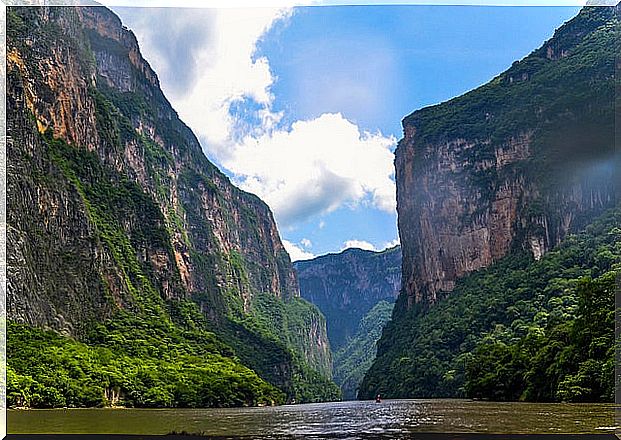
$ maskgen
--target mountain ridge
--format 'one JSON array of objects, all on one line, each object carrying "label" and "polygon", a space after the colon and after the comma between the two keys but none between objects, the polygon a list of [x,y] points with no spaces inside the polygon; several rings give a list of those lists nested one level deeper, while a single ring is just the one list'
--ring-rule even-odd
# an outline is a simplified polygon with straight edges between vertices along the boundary
[{"label": "mountain ridge", "polygon": [[302,297],[316,305],[326,317],[328,336],[334,353],[333,372],[335,382],[340,386],[345,399],[353,399],[364,374],[375,356],[376,343],[380,336],[384,325],[389,318],[397,295],[400,289],[401,256],[400,247],[396,246],[380,252],[351,248],[338,253],[325,255],[309,260],[295,262],[294,266],[297,272]]},{"label": "mountain ridge", "polygon": [[310,260],[298,261],[294,263],[302,297],[319,307],[327,319],[328,336],[334,349],[338,350],[355,334],[360,320],[380,301],[394,302],[400,287],[401,254],[399,245],[380,252],[351,248],[338,253],[323,255]]}]

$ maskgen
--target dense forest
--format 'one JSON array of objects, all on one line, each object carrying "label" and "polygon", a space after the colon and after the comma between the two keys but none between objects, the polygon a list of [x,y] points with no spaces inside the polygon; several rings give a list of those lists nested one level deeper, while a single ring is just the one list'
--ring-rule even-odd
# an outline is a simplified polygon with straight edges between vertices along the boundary
[{"label": "dense forest", "polygon": [[360,383],[376,356],[376,345],[386,324],[390,320],[394,303],[386,301],[380,301],[360,320],[357,330],[353,337],[348,340],[347,344],[334,353],[334,381],[340,385],[344,399],[355,399],[357,394]]},{"label": "dense forest", "polygon": [[537,261],[526,252],[508,256],[491,266],[471,274],[458,281],[453,292],[434,306],[415,308],[397,317],[399,326],[390,321],[385,332],[392,339],[379,342],[378,353],[384,354],[393,347],[408,347],[386,356],[379,356],[365,379],[363,399],[379,392],[390,397],[418,396],[423,397],[459,396],[505,400],[553,401],[614,401],[614,295],[621,268],[621,209],[617,208],[604,214],[581,232],[570,236],[558,247]]}]

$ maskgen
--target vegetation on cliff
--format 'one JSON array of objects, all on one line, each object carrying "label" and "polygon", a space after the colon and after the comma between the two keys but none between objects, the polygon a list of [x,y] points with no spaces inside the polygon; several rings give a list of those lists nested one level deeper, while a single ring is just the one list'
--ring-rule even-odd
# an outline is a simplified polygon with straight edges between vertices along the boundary
[{"label": "vegetation on cliff", "polygon": [[364,378],[359,397],[370,398],[377,393],[392,397],[474,397],[501,400],[565,401],[613,401],[614,381],[614,302],[615,283],[621,272],[621,208],[616,208],[603,215],[579,234],[569,236],[560,246],[536,262],[528,253],[512,254],[493,265],[460,279],[453,292],[431,307],[397,308],[379,344],[377,360]]},{"label": "vegetation on cliff", "polygon": [[338,399],[339,389],[330,379],[330,356],[323,318],[317,308],[300,298],[290,261],[281,243],[270,210],[261,200],[234,187],[205,157],[194,135],[180,120],[160,90],[155,74],[141,57],[135,38],[112,12],[104,8],[17,7],[8,9],[7,127],[9,213],[7,239],[9,274],[8,299],[8,393],[10,405],[36,407],[121,405],[136,406],[236,406]]},{"label": "vegetation on cliff", "polygon": [[620,213],[617,200],[619,154],[615,144],[616,78],[621,32],[620,22],[621,6],[587,7],[556,31],[549,41],[483,86],[441,104],[418,110],[403,119],[404,134],[396,153],[397,206],[403,255],[403,288],[378,346],[378,356],[364,378],[359,396],[368,399],[378,392],[393,397],[420,397],[461,396],[508,400],[561,401],[612,401],[613,370],[614,304],[612,292],[620,261]]},{"label": "vegetation on cliff", "polygon": [[376,355],[376,345],[381,336],[384,327],[391,317],[394,303],[386,301],[380,301],[360,320],[357,331],[353,337],[348,340],[347,344],[334,354],[334,380],[340,386],[345,399],[356,399],[358,388],[366,372],[371,366]]},{"label": "vegetation on cliff", "polygon": [[[102,323],[84,322],[81,340],[11,322],[8,328],[8,363],[7,401],[10,406],[43,408],[64,406],[73,407],[105,406],[166,407],[214,407],[281,404],[292,398],[302,401],[333,400],[340,396],[338,388],[323,375],[309,368],[304,357],[290,349],[296,345],[282,338],[292,338],[307,329],[305,320],[312,316],[319,322],[323,318],[301,298],[284,301],[267,294],[270,302],[242,320],[231,319],[224,327],[211,324],[192,300],[166,300],[159,295],[147,263],[138,261],[136,249],[145,243],[167,245],[169,237],[163,218],[153,201],[133,182],[118,176],[102,164],[94,153],[72,147],[46,133],[41,139],[48,145],[45,153],[78,192],[97,231],[99,240],[110,250],[131,294],[126,298],[114,298],[109,291],[110,301],[121,301],[125,305]],[[245,365],[277,365],[292,368],[290,381],[284,384],[280,378],[265,371],[263,379]],[[121,224],[134,221],[138,228],[128,237]],[[288,321],[285,325],[269,318],[274,312]],[[280,384],[280,390],[265,380]]]},{"label": "vegetation on cliff", "polygon": [[614,206],[615,156],[618,152],[615,143],[615,76],[621,44],[620,7],[585,7],[572,19],[559,28],[551,39],[484,85],[443,103],[417,110],[403,120],[404,136],[396,151],[397,210],[403,254],[403,284],[410,302],[435,302],[436,295],[453,289],[455,280],[471,271],[488,266],[509,253],[525,248],[538,256],[558,245],[567,234],[581,229],[604,210]]}]

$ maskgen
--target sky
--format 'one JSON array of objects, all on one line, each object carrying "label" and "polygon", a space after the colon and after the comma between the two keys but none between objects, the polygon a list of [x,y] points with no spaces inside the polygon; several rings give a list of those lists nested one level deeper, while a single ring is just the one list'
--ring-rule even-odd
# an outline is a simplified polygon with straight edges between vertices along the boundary
[{"label": "sky", "polygon": [[294,261],[353,247],[378,251],[398,244],[393,159],[397,142],[402,136],[401,119],[417,109],[450,99],[483,84],[541,45],[560,25],[578,13],[578,7],[398,6],[383,5],[224,9],[156,8],[112,8],[136,35],[143,55],[157,73],[165,94],[182,119],[196,133],[206,155],[240,187],[261,197],[273,210],[284,244]]}]

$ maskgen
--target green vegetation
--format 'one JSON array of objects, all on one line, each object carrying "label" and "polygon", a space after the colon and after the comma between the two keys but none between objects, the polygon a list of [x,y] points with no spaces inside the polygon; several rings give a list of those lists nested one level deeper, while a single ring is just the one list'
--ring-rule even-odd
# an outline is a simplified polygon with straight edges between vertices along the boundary
[{"label": "green vegetation", "polygon": [[386,301],[379,301],[360,321],[356,334],[350,339],[346,345],[334,354],[334,381],[340,385],[345,399],[356,399],[358,388],[366,372],[371,366],[376,355],[376,345],[381,336],[384,327],[391,317],[394,304]]},{"label": "green vegetation", "polygon": [[324,255],[310,260],[293,263],[296,269],[302,297],[312,301],[324,314],[327,325],[329,342],[333,353],[333,374],[335,382],[340,386],[345,399],[354,399],[359,385],[365,372],[370,366],[376,354],[376,343],[381,335],[383,326],[389,319],[400,281],[401,265],[401,248],[397,246],[380,252],[376,252],[353,248],[334,254]]},{"label": "green vegetation", "polygon": [[[233,359],[218,353],[219,345],[212,334],[205,340],[183,343],[163,334],[150,323],[136,321],[126,315],[123,330],[107,332],[100,345],[88,345],[55,333],[13,323],[9,323],[8,334],[7,405],[17,407],[51,408],[56,407],[90,407],[111,405],[134,407],[224,407],[283,403],[283,393],[257,376],[254,372]],[[113,326],[119,327],[119,320]]]},{"label": "green vegetation", "polygon": [[[527,335],[515,342],[505,342],[493,335],[485,338],[477,347],[467,365],[465,389],[468,396],[501,400],[570,401],[575,402],[614,401],[614,295],[618,271],[608,272],[593,280],[589,276],[579,280],[576,287],[578,305],[575,319],[542,328],[531,327]],[[549,313],[542,311],[537,314],[539,321],[549,319]]]},{"label": "green vegetation", "polygon": [[[240,355],[248,365],[255,365],[262,371],[261,365],[269,365],[280,359],[287,359],[293,369],[291,380],[286,389],[292,400],[299,402],[310,402],[338,400],[342,395],[336,384],[329,379],[331,375],[328,349],[322,354],[312,348],[317,342],[312,339],[314,334],[313,330],[325,325],[325,320],[317,308],[301,298],[280,299],[270,294],[258,294],[254,299],[249,313],[242,319],[233,321],[237,326],[245,329],[241,338],[236,338],[230,333],[231,338],[225,338],[234,346],[238,346],[245,353]],[[257,339],[264,345],[249,350]],[[266,352],[267,344],[274,346]]]},{"label": "green vegetation", "polygon": [[[142,312],[159,319],[165,319],[163,300],[158,292],[156,278],[152,268],[148,262],[138,260],[136,249],[162,249],[171,257],[170,238],[164,224],[164,219],[157,205],[140,189],[136,183],[115,175],[110,170],[103,166],[95,154],[86,150],[69,146],[62,140],[54,139],[49,135],[44,135],[51,161],[57,165],[67,179],[73,184],[83,201],[90,220],[94,225],[100,239],[112,256],[123,278],[125,290],[130,296],[122,299],[127,305],[139,308]],[[172,284],[178,282],[179,274],[174,272],[168,275]]]},{"label": "green vegetation", "polygon": [[[474,154],[488,155],[495,144],[534,128],[558,134],[558,123],[580,115],[595,119],[613,114],[614,108],[610,93],[614,94],[614,75],[619,35],[618,22],[611,8],[587,8],[582,9],[576,17],[559,29],[551,45],[545,45],[520,61],[516,61],[509,69],[485,85],[446,102],[416,111],[404,119],[404,124],[417,126],[416,137],[422,142],[444,139],[493,140],[486,149],[482,143]],[[548,58],[547,47],[554,52]],[[569,91],[567,84],[574,86]],[[597,111],[592,110],[597,103]]]},{"label": "green vegetation", "polygon": [[[137,249],[149,248],[160,249],[172,259],[169,234],[164,218],[156,205],[135,183],[116,175],[101,163],[94,153],[72,147],[60,140],[44,135],[51,159],[74,186],[79,194],[105,248],[109,250],[123,278],[126,295],[120,299],[126,309],[139,313],[132,319],[120,309],[106,324],[90,324],[85,342],[96,344],[97,350],[105,348],[116,355],[122,354],[138,365],[142,359],[146,365],[155,359],[152,370],[161,375],[160,382],[153,382],[154,386],[174,379],[169,370],[159,371],[163,358],[172,364],[187,363],[187,357],[210,355],[213,373],[221,370],[225,378],[228,373],[221,362],[213,362],[212,349],[216,337],[207,328],[217,332],[223,342],[218,342],[218,352],[230,356],[238,354],[240,361],[228,361],[231,365],[241,368],[240,362],[251,367],[273,384],[280,386],[289,398],[301,402],[339,399],[339,388],[328,379],[330,372],[319,373],[307,364],[302,349],[309,346],[308,331],[312,319],[323,320],[317,309],[301,299],[281,300],[269,294],[258,295],[250,314],[244,312],[242,293],[249,293],[249,282],[242,256],[233,251],[228,259],[231,269],[230,286],[236,286],[225,299],[229,311],[228,320],[215,327],[207,322],[195,303],[186,301],[165,301],[160,295],[160,278],[164,276],[171,287],[179,284],[179,274],[173,270],[156,274],[148,262],[137,260]],[[120,390],[129,397],[123,405],[146,406],[222,406],[263,403],[264,392],[255,387],[256,395],[246,392],[246,403],[242,403],[235,393],[220,396],[221,401],[187,400],[176,396],[173,391],[158,394],[163,400],[148,402],[132,396],[132,384]],[[287,366],[293,370],[284,377],[268,372]],[[28,405],[56,405],[50,401],[30,399]],[[95,362],[92,366],[92,373],[112,366]],[[252,384],[241,374],[237,379],[238,384]],[[71,400],[71,405],[89,405],[89,399],[79,402]],[[284,395],[278,390],[280,398],[270,400],[281,404]],[[180,332],[179,327],[193,329],[192,333]],[[87,394],[96,393],[83,382]],[[67,351],[67,357],[78,352]],[[318,359],[312,367],[321,365]],[[273,318],[281,315],[280,322]]]},{"label": "green vegetation", "polygon": [[369,398],[379,392],[390,397],[434,397],[461,396],[508,400],[565,401],[612,401],[614,384],[614,299],[615,281],[621,271],[621,207],[608,211],[579,234],[569,236],[560,246],[536,262],[526,252],[510,255],[490,267],[471,274],[458,281],[453,292],[437,304],[425,310],[414,308],[408,311],[398,303],[392,320],[388,324],[378,347],[378,358],[365,377],[358,397]]},{"label": "green vegetation", "polygon": [[[523,193],[516,198],[518,213],[510,250],[503,260],[456,281],[455,289],[432,305],[418,304],[408,309],[406,295],[401,295],[378,346],[378,357],[363,381],[359,397],[369,398],[378,392],[394,397],[461,396],[506,400],[563,401],[611,401],[613,387],[614,281],[621,269],[621,214],[618,208],[593,221],[615,203],[614,174],[618,154],[615,142],[615,73],[620,39],[619,10],[613,7],[601,8],[586,7],[573,19],[559,29],[548,42],[485,85],[444,103],[419,110],[404,119],[405,132],[414,133],[402,146],[415,156],[447,144],[458,168],[447,187],[454,185],[473,191],[463,197],[476,197],[476,208],[458,218],[462,225],[476,226],[478,214],[495,215],[494,200],[503,185],[518,185]],[[585,231],[565,238],[562,244],[536,262],[526,250],[529,237],[545,237],[548,243],[558,243],[569,224],[573,231]],[[523,138],[528,145],[524,158],[498,167],[496,154],[509,144],[520,145]],[[418,159],[408,172],[432,169],[437,164]],[[451,148],[450,143],[461,140],[471,145],[467,148]],[[411,198],[421,202],[422,193],[414,191]],[[414,231],[405,229],[402,236]],[[402,221],[399,228],[409,227]]]},{"label": "green vegetation", "polygon": [[[272,325],[263,326],[256,351],[249,342],[256,330],[228,331],[234,324],[224,324],[225,329],[215,328],[219,335],[214,334],[197,304],[187,300],[165,300],[160,294],[160,279],[164,276],[172,290],[179,289],[179,275],[174,269],[155,272],[147,260],[140,259],[138,249],[157,249],[172,258],[169,233],[159,208],[137,185],[104,166],[93,152],[69,146],[63,141],[44,135],[50,162],[54,163],[80,196],[102,246],[110,254],[123,281],[121,289],[108,292],[109,301],[123,308],[112,307],[110,318],[102,323],[84,321],[80,341],[56,334],[12,323],[9,328],[8,365],[8,402],[10,406],[49,407],[67,406],[74,407],[116,405],[146,407],[188,406],[193,407],[254,405],[284,403],[288,396],[299,401],[313,401],[339,398],[338,390],[332,382],[306,365],[302,358],[294,356],[291,345],[301,346],[300,342],[281,343],[274,335],[286,335],[304,325],[303,316],[296,316],[296,299],[288,304],[276,298],[261,311],[265,317],[274,309],[289,315],[287,308],[291,308],[291,324],[274,332]],[[284,392],[267,382],[243,364],[253,366],[291,368],[289,379],[267,374],[262,376],[282,388]],[[242,257],[234,253],[231,264],[240,279],[244,278]],[[304,309],[301,315],[312,310]],[[245,353],[238,358],[235,353]]]},{"label": "green vegetation", "polygon": [[[615,69],[620,39],[619,19],[612,8],[585,7],[576,17],[560,28],[551,41],[521,60],[516,62],[507,70],[483,86],[443,103],[418,110],[403,119],[404,126],[416,128],[415,148],[421,151],[454,140],[461,139],[475,146],[455,153],[463,167],[459,172],[460,185],[481,190],[484,195],[494,191],[503,178],[513,179],[525,177],[537,183],[547,213],[554,211],[547,194],[555,194],[567,189],[567,184],[581,177],[586,165],[609,159],[615,152]],[[529,139],[530,158],[501,168],[478,166],[484,160],[495,162],[495,151],[507,143],[519,140],[522,136]],[[598,178],[604,182],[611,177],[608,172]],[[413,167],[423,166],[424,161],[417,161]],[[488,209],[487,204],[482,204],[481,209]]]}]

